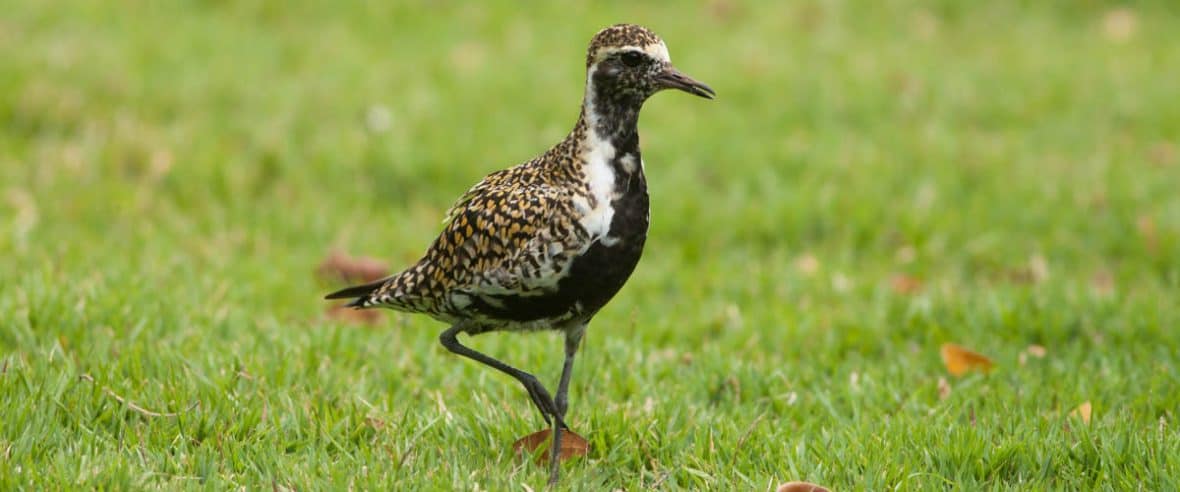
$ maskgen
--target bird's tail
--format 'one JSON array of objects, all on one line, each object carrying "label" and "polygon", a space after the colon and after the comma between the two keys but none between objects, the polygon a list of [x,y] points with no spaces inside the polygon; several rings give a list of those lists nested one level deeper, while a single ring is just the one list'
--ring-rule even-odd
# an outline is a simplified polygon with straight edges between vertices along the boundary
[{"label": "bird's tail", "polygon": [[391,279],[385,278],[376,281],[360,285],[349,287],[326,295],[324,299],[354,299],[349,303],[345,305],[349,307],[365,307],[373,294],[377,291]]}]

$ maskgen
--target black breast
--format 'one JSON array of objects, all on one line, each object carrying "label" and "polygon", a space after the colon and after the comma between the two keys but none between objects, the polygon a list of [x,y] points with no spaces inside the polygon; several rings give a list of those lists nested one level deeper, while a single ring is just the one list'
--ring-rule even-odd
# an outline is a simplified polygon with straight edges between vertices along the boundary
[{"label": "black breast", "polygon": [[[473,307],[486,316],[507,321],[523,322],[541,320],[589,319],[619,291],[634,270],[642,254],[649,223],[649,198],[645,178],[641,167],[628,174],[618,158],[612,164],[616,172],[616,187],[625,191],[611,203],[614,211],[607,240],[595,242],[584,254],[573,261],[568,276],[560,281],[556,290],[550,293],[534,296],[497,296],[497,307],[476,299]],[[640,162],[638,152],[633,152],[635,164]],[[628,154],[620,153],[620,158]]]},{"label": "black breast", "polygon": [[621,288],[633,272],[642,254],[649,223],[649,199],[645,177],[641,169],[636,169],[634,174],[616,173],[617,185],[626,187],[626,192],[612,203],[614,213],[609,232],[610,246],[601,241],[594,243],[587,252],[572,264],[569,276],[559,284],[559,290],[568,290],[582,303],[582,313],[592,315],[605,305]]}]

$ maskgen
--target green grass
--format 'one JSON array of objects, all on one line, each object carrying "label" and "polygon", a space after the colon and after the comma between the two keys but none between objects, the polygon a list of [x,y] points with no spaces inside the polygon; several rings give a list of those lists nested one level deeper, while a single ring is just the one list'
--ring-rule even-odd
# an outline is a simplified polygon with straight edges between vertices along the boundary
[{"label": "green grass", "polygon": [[[375,328],[326,319],[314,267],[333,246],[407,265],[429,244],[450,202],[483,174],[531,157],[565,134],[577,114],[584,44],[599,27],[622,20],[647,24],[666,38],[678,67],[718,89],[716,102],[663,93],[648,103],[641,124],[654,210],[649,248],[630,284],[592,323],[574,375],[570,423],[594,445],[588,457],[565,466],[564,488],[768,490],[784,480],[804,479],[842,490],[1046,489],[1176,490],[1180,483],[1180,103],[1180,12],[1169,2],[1132,4],[1133,32],[1121,41],[1106,34],[1107,2],[671,2],[519,7],[421,3],[330,6],[325,2],[52,2],[8,0],[0,25],[0,489],[265,488],[541,489],[546,470],[514,459],[509,443],[542,425],[518,384],[438,347],[439,322],[397,313]],[[558,336],[495,334],[472,339],[474,345],[554,382],[561,366]],[[937,353],[942,342],[961,343],[996,359],[996,371],[957,378],[947,375]],[[908,295],[890,287],[898,274],[922,280],[921,290]],[[1085,400],[1095,408],[1089,425],[1067,414]],[[1045,358],[1019,356],[1030,343],[1047,347]],[[366,114],[388,114],[386,129],[366,125]],[[938,380],[945,377],[953,390],[941,399]]]}]

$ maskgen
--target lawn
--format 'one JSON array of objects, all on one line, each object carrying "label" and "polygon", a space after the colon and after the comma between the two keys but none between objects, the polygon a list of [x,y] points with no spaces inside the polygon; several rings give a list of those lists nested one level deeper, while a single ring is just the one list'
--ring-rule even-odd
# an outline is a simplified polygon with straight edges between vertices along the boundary
[{"label": "lawn", "polygon": [[[654,222],[645,255],[629,285],[592,322],[575,369],[568,422],[592,444],[588,456],[565,463],[562,488],[768,490],[787,480],[807,480],[839,490],[1178,490],[1180,477],[1180,12],[1173,3],[885,1],[574,3],[528,7],[461,2],[138,2],[5,0],[0,28],[0,489],[391,489],[540,490],[547,471],[512,454],[511,442],[544,426],[518,383],[440,348],[436,320],[389,312],[372,325],[327,315],[322,295],[341,285],[316,275],[316,266],[333,250],[378,258],[397,268],[413,262],[433,238],[450,203],[484,174],[530,158],[564,136],[578,115],[585,45],[598,28],[620,21],[643,23],[664,36],[677,66],[718,90],[715,102],[670,92],[651,99],[640,122]],[[485,334],[469,342],[555,384],[562,363],[559,335]],[[944,343],[959,343],[992,359],[994,369],[951,376],[939,355]]]}]

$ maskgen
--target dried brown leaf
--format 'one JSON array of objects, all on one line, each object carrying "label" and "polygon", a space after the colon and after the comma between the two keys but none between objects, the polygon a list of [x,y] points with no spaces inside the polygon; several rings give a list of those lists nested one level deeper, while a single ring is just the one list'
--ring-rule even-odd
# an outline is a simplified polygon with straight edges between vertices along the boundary
[{"label": "dried brown leaf", "polygon": [[1105,270],[1101,270],[1093,274],[1091,278],[1091,285],[1093,292],[1097,295],[1105,297],[1113,294],[1115,289],[1115,283],[1113,274],[1109,271]]},{"label": "dried brown leaf", "polygon": [[1138,17],[1135,11],[1125,7],[1120,7],[1109,10],[1103,15],[1102,27],[1104,36],[1109,40],[1115,42],[1123,42],[1128,40],[1134,36],[1137,30],[1138,24]]},{"label": "dried brown leaf", "polygon": [[1165,166],[1175,163],[1178,152],[1176,145],[1165,141],[1152,145],[1148,152],[1150,160],[1156,165]]},{"label": "dried brown leaf", "polygon": [[1046,260],[1042,255],[1036,254],[1029,258],[1028,269],[1032,276],[1033,281],[1036,283],[1040,283],[1049,278],[1049,268]]},{"label": "dried brown leaf", "polygon": [[1069,416],[1080,418],[1084,424],[1089,424],[1091,419],[1092,411],[1092,407],[1091,402],[1085,401],[1069,413]]},{"label": "dried brown leaf", "polygon": [[915,277],[904,274],[896,274],[890,278],[890,287],[895,293],[905,295],[912,295],[917,293],[922,289],[923,285],[922,280]]},{"label": "dried brown leaf", "polygon": [[[520,455],[527,453],[534,455],[534,461],[541,466],[549,461],[550,435],[551,429],[546,429],[524,436],[513,443],[512,447],[515,454]],[[569,430],[563,430],[561,438],[559,459],[562,463],[573,458],[587,455],[589,448],[589,443],[584,438]],[[538,453],[538,448],[544,451]]]},{"label": "dried brown leaf", "polygon": [[738,12],[739,8],[733,0],[713,0],[707,4],[708,13],[717,20],[725,21],[732,20]]},{"label": "dried brown leaf", "polygon": [[802,273],[808,276],[815,274],[819,270],[820,266],[819,260],[813,255],[808,253],[796,258],[794,263],[796,268]]},{"label": "dried brown leaf", "polygon": [[895,253],[895,259],[898,263],[905,264],[911,263],[916,259],[917,253],[916,249],[913,246],[907,245],[899,248]]},{"label": "dried brown leaf", "polygon": [[1027,263],[1023,266],[1013,268],[1008,270],[1005,276],[1009,282],[1017,284],[1038,284],[1046,280],[1049,276],[1049,266],[1047,260],[1042,256],[1038,254],[1034,254],[1029,259]]},{"label": "dried brown leaf", "polygon": [[349,283],[354,283],[374,281],[389,275],[389,266],[384,262],[370,257],[353,257],[335,249],[321,262],[316,271],[319,276],[331,281],[339,280]]},{"label": "dried brown leaf", "polygon": [[994,362],[989,358],[980,354],[953,343],[944,343],[940,350],[941,357],[948,372],[956,377],[961,376],[972,370],[977,370],[984,373],[989,372],[994,366]]},{"label": "dried brown leaf", "polygon": [[776,490],[776,492],[830,492],[828,488],[812,483],[801,481],[792,481],[780,485]]},{"label": "dried brown leaf", "polygon": [[452,67],[463,73],[468,74],[473,73],[483,67],[486,63],[488,59],[488,49],[484,44],[476,42],[468,41],[455,45],[451,50],[449,56]]},{"label": "dried brown leaf", "polygon": [[1144,242],[1147,249],[1150,253],[1155,254],[1158,250],[1158,233],[1154,219],[1149,215],[1140,215],[1137,219],[1136,224],[1138,231]]}]

